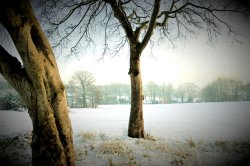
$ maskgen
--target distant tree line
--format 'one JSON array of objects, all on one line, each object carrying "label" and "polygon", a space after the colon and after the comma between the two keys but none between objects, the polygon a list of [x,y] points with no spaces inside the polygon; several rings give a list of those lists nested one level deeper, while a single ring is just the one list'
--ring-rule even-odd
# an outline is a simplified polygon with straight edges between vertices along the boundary
[{"label": "distant tree line", "polygon": [[[176,88],[170,83],[158,84],[152,81],[148,82],[143,86],[144,96],[144,104],[156,104],[179,103],[206,102],[242,101],[250,101],[250,83],[244,84],[240,81],[225,77],[220,77],[202,88],[195,84],[189,82],[181,84]],[[130,85],[122,83],[114,83],[107,85],[96,85],[94,76],[89,71],[78,71],[73,74],[70,80],[65,86],[67,91],[68,106],[72,108],[95,108],[99,105],[118,104],[129,104],[131,101]],[[26,107],[20,96],[0,74],[0,110],[21,110]]]},{"label": "distant tree line", "polygon": [[128,84],[117,83],[113,83],[109,85],[101,85],[97,87],[99,89],[100,95],[99,100],[99,104],[129,104],[131,100],[130,89],[130,85]]},{"label": "distant tree line", "polygon": [[114,83],[109,85],[101,85],[97,86],[95,83],[95,79],[94,77],[90,72],[86,71],[79,71],[75,72],[66,86],[68,102],[69,107],[74,108],[94,108],[98,105],[103,104],[126,104],[130,103],[130,86],[127,84]]},{"label": "distant tree line", "polygon": [[198,99],[200,89],[196,84],[187,82],[178,86],[178,88],[174,88],[174,86],[170,83],[166,84],[164,83],[160,85],[157,84],[151,81],[152,82],[148,82],[144,87],[144,99],[145,99],[144,103],[155,104],[162,103],[160,104],[173,103],[182,102],[180,103],[189,102],[197,102],[197,97]]},{"label": "distant tree line", "polygon": [[[144,95],[144,103],[149,104],[156,104],[179,103],[206,102],[212,102],[235,101],[245,101],[250,100],[250,83],[244,84],[240,81],[232,79],[225,77],[220,77],[202,88],[195,84],[190,82],[188,82],[181,84],[176,88],[170,83],[166,84],[164,83],[160,85],[152,81],[148,82],[143,86]],[[95,85],[95,81],[94,76],[90,73],[86,71],[79,71],[74,74],[69,82],[66,86],[67,90],[68,102],[69,107],[90,107],[94,108],[98,105],[113,104],[129,104],[131,101],[131,96],[130,85],[121,83],[114,83],[107,85]]]},{"label": "distant tree line", "polygon": [[153,82],[148,82],[144,87],[145,103],[149,103],[153,104],[162,103],[162,104],[169,103],[181,103],[204,102],[213,102],[236,101],[250,101],[250,83],[244,84],[240,81],[225,77],[220,77],[211,83],[202,88],[195,84],[189,82],[181,84],[175,89],[172,84],[166,84],[158,85]]},{"label": "distant tree line", "polygon": [[202,93],[202,97],[205,102],[214,102],[233,101],[243,101],[250,100],[250,83],[244,84],[240,81],[221,77],[217,79],[203,88]]},{"label": "distant tree line", "polygon": [[175,89],[172,84],[167,84],[158,85],[153,82],[148,82],[144,87],[144,93],[145,99],[144,103],[156,104],[159,103],[165,104],[166,103],[181,103],[204,102],[213,102],[236,101],[250,101],[250,83],[244,84],[240,81],[225,77],[219,77],[211,83],[202,88],[195,84],[189,82],[181,84]]}]

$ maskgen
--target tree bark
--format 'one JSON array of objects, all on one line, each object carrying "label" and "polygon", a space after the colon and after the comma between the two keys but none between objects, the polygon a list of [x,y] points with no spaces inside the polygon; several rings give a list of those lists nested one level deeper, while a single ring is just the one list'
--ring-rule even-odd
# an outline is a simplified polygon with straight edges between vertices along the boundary
[{"label": "tree bark", "polygon": [[136,47],[136,44],[131,43],[130,46],[130,68],[129,72],[131,81],[131,106],[128,131],[128,136],[134,138],[144,138],[145,136],[144,128],[143,109],[143,101],[142,84],[141,73],[140,64],[140,60],[141,50]]},{"label": "tree bark", "polygon": [[32,165],[74,165],[74,160],[75,158],[73,144],[71,123],[68,114],[67,103],[64,86],[62,83],[59,73],[54,55],[50,45],[41,28],[33,12],[28,0],[16,0],[14,1],[6,1],[5,4],[0,6],[0,21],[9,33],[20,55],[23,65],[23,67],[18,60],[10,55],[1,45],[0,50],[0,72],[20,94],[27,105],[30,117],[31,117],[33,126],[32,145]]}]

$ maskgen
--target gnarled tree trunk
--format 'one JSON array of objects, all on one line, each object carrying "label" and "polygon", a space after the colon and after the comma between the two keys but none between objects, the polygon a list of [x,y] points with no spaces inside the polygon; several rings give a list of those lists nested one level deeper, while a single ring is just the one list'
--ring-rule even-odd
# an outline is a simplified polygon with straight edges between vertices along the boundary
[{"label": "gnarled tree trunk", "polygon": [[131,82],[131,106],[129,122],[128,135],[129,137],[136,138],[144,138],[145,136],[144,128],[143,109],[143,98],[142,81],[141,77],[140,60],[141,50],[140,50],[135,46],[137,45],[131,43],[130,48],[130,71],[129,71]]},{"label": "gnarled tree trunk", "polygon": [[0,72],[20,94],[27,105],[30,117],[31,117],[33,126],[32,146],[32,161],[33,165],[74,165],[74,157],[75,159],[72,136],[72,130],[68,114],[65,90],[61,80],[55,58],[50,45],[33,13],[32,8],[28,0],[6,1],[0,8],[0,21],[9,33],[18,51],[23,63],[23,67],[17,59],[13,57],[0,45]]}]

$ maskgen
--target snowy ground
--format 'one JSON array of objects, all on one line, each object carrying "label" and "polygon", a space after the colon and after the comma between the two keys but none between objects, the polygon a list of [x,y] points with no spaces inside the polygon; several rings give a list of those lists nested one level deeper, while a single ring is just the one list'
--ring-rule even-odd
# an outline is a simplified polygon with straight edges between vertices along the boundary
[{"label": "snowy ground", "polygon": [[[76,164],[79,165],[240,165],[250,157],[250,102],[233,102],[231,103],[210,103],[188,104],[150,105],[144,105],[144,111],[145,125],[146,133],[150,136],[147,140],[127,138],[126,134],[129,116],[129,105],[116,105],[100,106],[96,109],[73,109],[69,112],[74,133],[74,142],[76,154]],[[26,112],[0,111],[0,161],[0,165],[12,163],[13,164],[30,165],[31,159],[30,143],[32,126],[30,118]]]}]

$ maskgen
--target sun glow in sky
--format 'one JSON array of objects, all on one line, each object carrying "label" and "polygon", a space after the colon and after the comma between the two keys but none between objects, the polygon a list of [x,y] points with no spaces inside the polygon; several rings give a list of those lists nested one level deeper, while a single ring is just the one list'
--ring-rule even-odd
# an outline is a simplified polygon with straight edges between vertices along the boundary
[{"label": "sun glow in sky", "polygon": [[[250,27],[250,19],[246,20],[244,17],[232,16],[228,20],[233,27],[235,32],[239,33],[241,43],[237,42],[232,36],[228,36],[228,29],[222,26],[220,27],[220,35],[214,40],[213,45],[208,45],[208,40],[207,33],[203,30],[197,32],[196,37],[188,38],[183,40],[179,39],[174,42],[175,47],[173,48],[169,41],[165,40],[155,44],[152,50],[153,55],[151,55],[149,43],[142,54],[141,61],[142,82],[145,83],[149,81],[153,81],[158,84],[167,83],[171,83],[175,86],[187,82],[192,82],[202,87],[213,81],[219,77],[228,77],[234,79],[243,81],[245,83],[250,81],[250,35],[249,31]],[[107,55],[101,60],[99,60],[102,56],[102,50],[104,46],[103,44],[97,46],[95,55],[92,51],[87,51],[77,58],[73,57],[65,62],[63,54],[58,60],[59,69],[63,80],[66,84],[74,72],[78,70],[86,70],[92,73],[96,79],[96,84],[100,85],[114,83],[112,82],[126,83],[130,84],[130,79],[128,74],[129,66],[129,49],[126,45],[119,54],[119,56],[111,57]],[[102,40],[102,35],[98,35],[96,42]],[[153,36],[156,41],[158,40],[156,32]],[[97,33],[101,33],[101,30],[96,32]]]},{"label": "sun glow in sky", "polygon": [[[221,76],[228,77],[246,82],[250,82],[250,33],[247,32],[250,28],[249,23],[244,29],[242,39],[243,43],[238,43],[224,35],[216,40],[213,46],[207,45],[207,37],[203,34],[197,35],[197,38],[189,39],[186,42],[182,41],[177,42],[174,49],[167,41],[162,42],[158,45],[155,45],[152,51],[153,55],[150,54],[150,49],[146,48],[143,52],[141,59],[142,82],[145,83],[149,81],[153,81],[158,84],[167,83],[171,83],[175,86],[187,82],[192,82],[202,87],[213,81]],[[96,85],[102,85],[116,82],[130,84],[130,79],[128,74],[129,66],[129,58],[128,47],[125,47],[119,56],[111,57],[107,55],[101,60],[101,50],[98,46],[94,55],[92,50],[77,58],[76,57],[72,57],[66,60],[65,55],[61,54],[57,59],[60,74],[64,83],[67,83],[75,71],[82,70],[86,70],[92,73],[96,80]],[[18,57],[17,51],[11,41],[2,41],[1,44],[13,55]]]},{"label": "sun glow in sky", "polygon": [[[143,51],[141,59],[141,65],[142,79],[143,83],[147,83],[149,81],[153,81],[158,84],[167,83],[171,83],[175,86],[187,82],[192,82],[202,87],[213,81],[221,76],[228,77],[246,82],[250,82],[250,35],[249,31],[250,27],[250,22],[243,21],[239,18],[237,18],[232,22],[239,33],[240,32],[242,44],[235,41],[232,37],[228,37],[222,28],[221,35],[214,42],[213,46],[207,45],[207,37],[205,32],[199,32],[196,38],[190,38],[185,41],[179,40],[174,43],[175,47],[173,48],[169,41],[163,41],[158,44],[155,44],[152,51],[153,55],[151,55],[149,46]],[[103,47],[98,45],[95,49],[95,53],[90,49],[77,58],[76,57],[72,57],[66,60],[64,53],[59,53],[55,52],[61,77],[64,83],[67,83],[75,72],[81,70],[86,70],[92,73],[96,80],[96,85],[102,85],[116,82],[130,84],[130,79],[128,74],[129,66],[129,48],[125,46],[120,53],[119,56],[111,57],[107,55],[101,60]],[[11,40],[1,40],[0,44],[4,46],[10,53],[18,58],[18,54]],[[102,37],[98,36],[97,42]]]},{"label": "sun glow in sky", "polygon": [[[242,43],[238,43],[232,36],[228,36],[228,29],[222,26],[220,27],[220,35],[214,40],[213,45],[208,45],[208,40],[207,33],[203,30],[197,32],[196,37],[184,39],[184,40],[179,39],[174,42],[175,47],[173,48],[169,41],[167,40],[155,44],[152,50],[153,55],[150,54],[149,44],[142,53],[141,62],[142,81],[145,83],[149,81],[153,81],[158,84],[167,83],[171,83],[175,86],[187,82],[192,82],[202,87],[213,81],[219,77],[227,77],[245,82],[250,82],[250,35],[249,31],[250,27],[250,20],[234,15],[226,19],[228,19],[233,28],[240,36]],[[96,52],[95,56],[91,51],[88,51],[81,56],[78,57],[78,59],[73,57],[66,61],[65,61],[62,55],[58,60],[59,69],[64,82],[67,83],[73,73],[78,70],[86,70],[92,73],[96,79],[96,84],[100,85],[114,83],[112,82],[126,83],[130,84],[130,79],[128,74],[129,66],[129,50],[128,46],[125,46],[120,53],[119,56],[111,57],[107,55],[99,62],[104,44],[95,48]],[[101,38],[101,34],[97,37],[97,43]],[[157,32],[152,36],[157,39]],[[96,32],[97,33],[101,33],[101,30]]]},{"label": "sun glow in sky", "polygon": [[[193,82],[200,86],[203,86],[221,76],[229,77],[231,78],[240,80],[244,82],[250,82],[250,54],[249,35],[242,38],[245,42],[242,44],[234,42],[228,37],[221,37],[211,46],[207,44],[207,38],[203,35],[198,35],[197,38],[189,39],[185,42],[178,42],[175,48],[173,48],[165,41],[158,45],[156,44],[152,51],[154,55],[150,55],[150,49],[145,49],[142,55],[141,60],[142,78],[144,83],[151,81],[159,84],[164,83],[171,83],[176,86],[182,83],[189,82]],[[129,83],[130,81],[128,73],[129,67],[129,56],[128,52],[129,48],[125,48],[121,55],[115,57],[105,56],[104,59],[100,60],[101,55],[89,55],[88,53],[78,58],[79,59],[72,57],[66,61],[62,58],[58,59],[60,73],[64,82],[67,82],[75,71],[82,70],[86,70],[90,72],[95,76],[97,85],[101,85],[115,82],[124,83]]]}]

